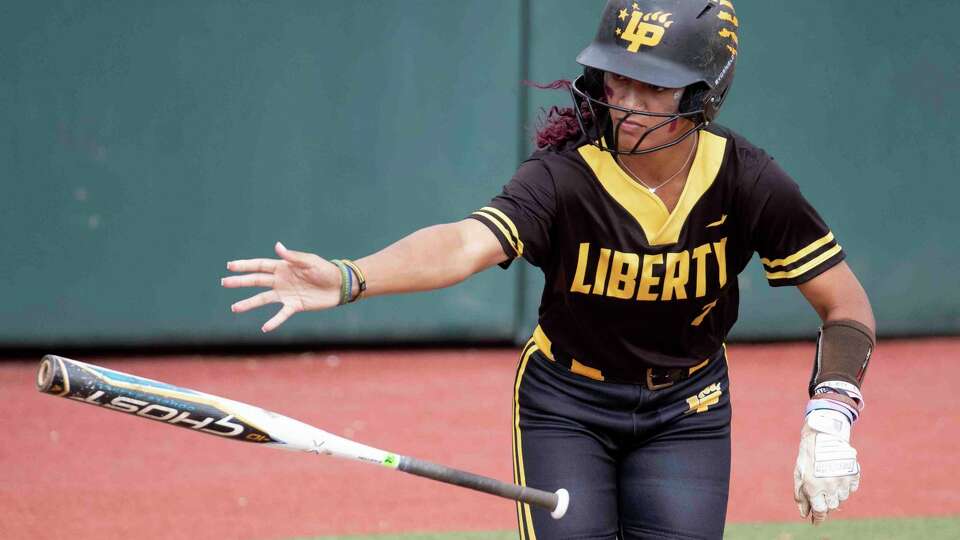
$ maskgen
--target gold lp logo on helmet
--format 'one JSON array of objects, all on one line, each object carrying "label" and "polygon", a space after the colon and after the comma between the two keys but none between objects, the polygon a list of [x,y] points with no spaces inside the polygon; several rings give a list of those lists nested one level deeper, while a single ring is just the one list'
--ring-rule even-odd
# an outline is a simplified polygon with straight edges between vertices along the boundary
[{"label": "gold lp logo on helmet", "polygon": [[615,31],[620,38],[629,43],[627,50],[634,53],[638,52],[642,46],[655,47],[660,43],[665,32],[674,22],[668,18],[673,14],[660,11],[644,14],[637,3],[633,3],[632,14],[625,9],[621,9],[618,17],[620,21],[626,21],[630,17],[625,30],[618,26]]}]

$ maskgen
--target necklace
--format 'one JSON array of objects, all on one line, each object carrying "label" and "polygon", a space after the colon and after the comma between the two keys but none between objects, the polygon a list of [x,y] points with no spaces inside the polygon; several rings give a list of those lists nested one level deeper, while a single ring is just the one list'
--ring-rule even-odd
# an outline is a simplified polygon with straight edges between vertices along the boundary
[{"label": "necklace", "polygon": [[686,159],[680,168],[672,175],[664,181],[655,187],[651,187],[627,166],[625,160],[618,160],[618,161],[628,173],[644,187],[654,194],[655,194],[657,190],[664,186],[678,176],[680,172],[684,170],[690,162],[697,146],[696,140],[691,146],[691,149]]}]

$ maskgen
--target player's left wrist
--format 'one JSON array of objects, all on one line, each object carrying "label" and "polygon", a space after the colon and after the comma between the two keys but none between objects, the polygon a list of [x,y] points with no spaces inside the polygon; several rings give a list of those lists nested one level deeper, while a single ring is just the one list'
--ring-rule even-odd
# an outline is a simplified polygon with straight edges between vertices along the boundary
[{"label": "player's left wrist", "polygon": [[856,386],[842,381],[826,381],[816,386],[812,396],[805,406],[805,415],[809,416],[811,412],[819,410],[829,410],[843,415],[852,426],[859,418],[861,412],[864,408],[865,403],[861,392]]}]

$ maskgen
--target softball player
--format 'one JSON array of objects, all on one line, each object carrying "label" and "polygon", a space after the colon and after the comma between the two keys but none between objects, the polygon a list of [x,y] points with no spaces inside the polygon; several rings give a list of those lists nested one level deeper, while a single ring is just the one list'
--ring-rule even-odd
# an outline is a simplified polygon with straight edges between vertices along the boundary
[{"label": "softball player", "polygon": [[522,353],[514,387],[514,469],[516,482],[548,490],[569,489],[572,504],[564,520],[551,520],[545,511],[518,504],[517,511],[521,539],[721,538],[724,528],[730,468],[730,402],[724,341],[738,315],[738,275],[757,251],[771,286],[797,286],[822,319],[795,473],[795,498],[802,516],[820,522],[858,487],[860,470],[848,438],[863,404],[860,387],[875,342],[873,317],[867,296],[844,260],[846,255],[828,227],[802,195],[798,187],[768,154],[732,131],[712,123],[733,81],[740,21],[728,0],[609,0],[595,40],[578,57],[585,73],[569,85],[575,107],[553,113],[537,137],[541,147],[524,163],[499,195],[464,221],[422,229],[379,252],[357,261],[325,259],[275,246],[280,259],[231,261],[227,269],[247,274],[223,279],[226,287],[262,286],[271,289],[233,305],[233,311],[245,311],[271,302],[284,305],[262,328],[270,332],[297,311],[325,309],[367,296],[433,289],[452,285],[496,263],[505,268],[520,256],[543,271],[546,279],[537,326]]}]

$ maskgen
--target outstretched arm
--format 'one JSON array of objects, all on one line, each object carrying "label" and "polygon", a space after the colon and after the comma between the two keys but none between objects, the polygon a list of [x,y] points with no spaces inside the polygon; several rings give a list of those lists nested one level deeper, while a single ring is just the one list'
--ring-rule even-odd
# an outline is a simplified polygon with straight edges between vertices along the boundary
[{"label": "outstretched arm", "polygon": [[477,220],[467,219],[456,223],[432,226],[419,230],[378,252],[356,261],[363,271],[367,280],[367,290],[363,296],[372,296],[439,289],[459,283],[472,275],[507,259],[502,247],[491,231]]},{"label": "outstretched arm", "polygon": [[[472,218],[458,222],[431,226],[417,231],[374,254],[356,261],[366,278],[367,288],[364,295],[370,296],[437,289],[459,283],[471,275],[508,259],[499,242],[487,227]],[[279,259],[247,259],[227,262],[227,270],[243,274],[221,278],[221,285],[227,288],[258,287],[270,289],[231,305],[232,312],[245,312],[270,303],[280,303],[284,307],[262,326],[263,333],[277,328],[296,312],[328,309],[340,304],[341,272],[334,264],[314,254],[289,250],[278,241],[274,248]],[[355,281],[352,295],[359,293]]]}]

